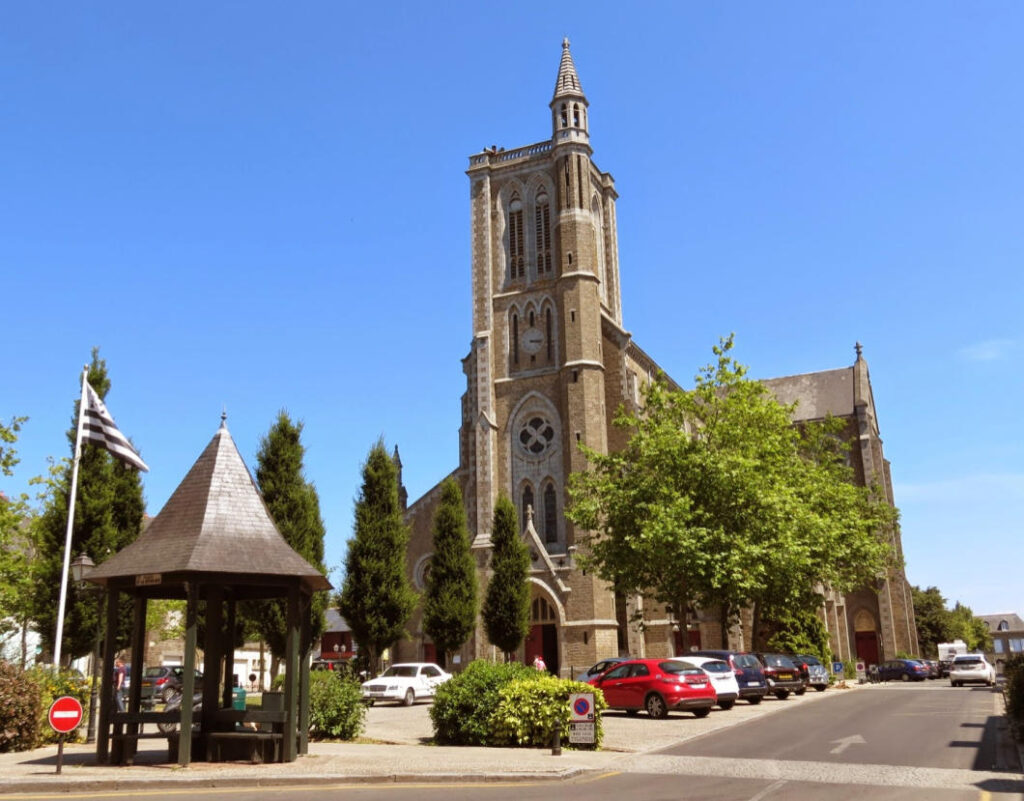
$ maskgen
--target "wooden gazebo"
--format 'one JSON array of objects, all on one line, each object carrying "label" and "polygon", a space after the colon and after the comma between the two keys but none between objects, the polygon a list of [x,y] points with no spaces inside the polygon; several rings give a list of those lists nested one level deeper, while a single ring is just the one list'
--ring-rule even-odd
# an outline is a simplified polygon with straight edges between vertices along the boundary
[{"label": "wooden gazebo", "polygon": [[[243,744],[256,759],[266,753],[281,761],[293,761],[307,746],[311,594],[332,587],[324,575],[289,546],[278,531],[223,420],[218,431],[163,508],[138,539],[97,567],[87,578],[107,589],[107,633],[116,631],[120,594],[134,598],[130,662],[136,668],[125,713],[115,710],[111,669],[104,670],[97,742],[97,761],[131,761],[139,737],[156,735],[143,733],[144,723],[178,722],[177,762],[185,766],[195,759],[216,759],[225,744]],[[238,600],[287,598],[287,628],[283,709],[232,710],[234,643],[220,635],[223,629],[233,633]],[[151,599],[183,599],[187,601],[182,705],[178,713],[141,710],[141,678],[145,652],[146,603]],[[204,677],[198,731],[194,732],[193,698],[199,603],[205,602]],[[104,665],[113,665],[115,637],[105,637]]]}]

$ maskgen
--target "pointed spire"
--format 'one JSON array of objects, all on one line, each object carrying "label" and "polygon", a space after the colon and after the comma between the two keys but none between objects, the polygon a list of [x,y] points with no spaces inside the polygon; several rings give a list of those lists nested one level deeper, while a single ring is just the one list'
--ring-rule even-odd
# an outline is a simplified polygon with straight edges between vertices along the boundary
[{"label": "pointed spire", "polygon": [[562,43],[562,54],[554,93],[553,100],[563,97],[572,97],[583,98],[584,96],[571,53],[569,40],[566,36]]},{"label": "pointed spire", "polygon": [[563,38],[562,53],[554,94],[549,105],[552,113],[552,131],[555,144],[589,143],[588,101],[583,92],[570,51],[568,38]]},{"label": "pointed spire", "polygon": [[863,355],[863,346],[858,340],[855,344],[855,349],[857,360],[861,360]]}]

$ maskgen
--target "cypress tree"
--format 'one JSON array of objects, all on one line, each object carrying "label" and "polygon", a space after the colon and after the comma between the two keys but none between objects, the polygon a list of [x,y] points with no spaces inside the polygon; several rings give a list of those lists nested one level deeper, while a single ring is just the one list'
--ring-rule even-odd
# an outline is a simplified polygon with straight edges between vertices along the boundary
[{"label": "cypress tree", "polygon": [[433,536],[433,554],[431,558],[423,610],[423,628],[443,655],[444,665],[448,664],[450,654],[460,648],[473,632],[477,613],[477,586],[475,565],[470,549],[469,535],[461,490],[454,479],[448,477],[442,485],[440,504],[434,519]]},{"label": "cypress tree", "polygon": [[337,604],[340,613],[348,623],[368,670],[376,671],[382,652],[400,637],[406,636],[405,625],[417,602],[417,596],[407,579],[405,564],[409,535],[399,500],[397,467],[386,451],[382,440],[378,440],[369,453],[363,468],[363,481],[355,508],[354,536],[348,540],[345,564],[346,574]]},{"label": "cypress tree", "polygon": [[[145,506],[140,476],[136,469],[126,465],[96,443],[82,442],[71,549],[71,558],[86,552],[97,565],[135,540],[141,531]],[[53,653],[69,501],[72,463],[69,459],[52,470],[43,511],[37,521],[40,552],[34,598],[34,618],[47,653]],[[72,659],[91,652],[98,621],[99,601],[97,593],[83,592],[69,582],[61,653]],[[99,349],[93,347],[87,380],[101,398],[105,398],[111,385],[104,360],[98,357]],[[128,643],[133,612],[131,599],[122,596],[119,630],[115,633],[118,648]],[[77,434],[78,405],[76,401],[68,437],[72,458]]]},{"label": "cypress tree", "polygon": [[518,535],[519,527],[516,509],[509,498],[503,494],[499,498],[495,507],[491,538],[493,551],[491,563],[492,575],[488,586],[482,612],[485,629],[489,640],[503,651],[508,662],[529,632],[529,587],[527,581],[530,564],[530,558],[526,545]]},{"label": "cypress tree", "polygon": [[[324,559],[325,528],[321,516],[318,494],[314,485],[305,480],[303,461],[305,449],[301,442],[302,422],[293,422],[285,410],[281,410],[274,424],[261,440],[257,458],[256,481],[272,518],[286,542],[312,565],[325,572]],[[267,643],[273,655],[279,659],[285,656],[287,628],[286,622],[287,602],[284,598],[248,604],[245,613],[262,639]],[[312,600],[311,638],[313,642],[320,638],[325,628],[324,612],[328,601],[327,593],[315,593]]]}]

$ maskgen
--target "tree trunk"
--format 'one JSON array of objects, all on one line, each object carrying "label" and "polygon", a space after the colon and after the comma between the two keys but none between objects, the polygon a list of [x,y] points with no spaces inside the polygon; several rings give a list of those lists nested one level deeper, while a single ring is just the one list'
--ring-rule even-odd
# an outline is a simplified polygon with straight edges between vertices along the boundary
[{"label": "tree trunk", "polygon": [[729,639],[729,605],[724,602],[720,605],[721,648],[728,650],[730,648]]}]

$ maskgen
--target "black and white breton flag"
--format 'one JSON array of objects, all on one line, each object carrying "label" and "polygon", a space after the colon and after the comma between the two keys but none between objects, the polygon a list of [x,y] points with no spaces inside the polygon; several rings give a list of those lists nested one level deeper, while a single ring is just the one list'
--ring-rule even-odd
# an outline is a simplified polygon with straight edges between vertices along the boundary
[{"label": "black and white breton flag", "polygon": [[86,394],[83,427],[83,438],[98,443],[116,457],[142,471],[148,472],[149,468],[134,449],[128,440],[119,430],[102,400],[91,386],[85,382]]}]

